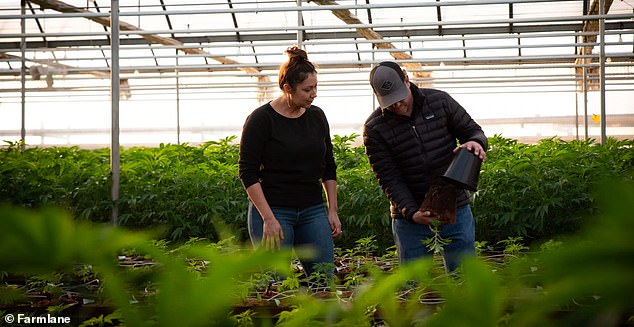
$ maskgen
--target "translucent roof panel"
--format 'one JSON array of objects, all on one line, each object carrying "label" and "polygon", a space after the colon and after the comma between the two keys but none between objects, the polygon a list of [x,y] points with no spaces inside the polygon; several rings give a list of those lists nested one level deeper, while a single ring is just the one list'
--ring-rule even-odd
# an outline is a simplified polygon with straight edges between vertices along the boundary
[{"label": "translucent roof panel", "polygon": [[[569,117],[585,111],[597,114],[600,65],[603,57],[605,90],[609,92],[608,115],[633,115],[631,104],[634,99],[634,0],[612,1],[606,16],[602,57],[596,10],[599,0],[479,0],[467,1],[405,0],[302,0],[166,0],[158,1],[119,1],[120,40],[118,56],[122,113],[128,141],[148,139],[138,134],[149,131],[160,142],[172,142],[178,120],[184,139],[197,142],[225,134],[238,134],[245,117],[254,108],[278,95],[277,68],[287,58],[283,51],[296,43],[302,46],[319,68],[319,93],[316,103],[324,109],[336,133],[359,132],[365,116],[377,105],[367,81],[370,69],[380,61],[395,60],[404,66],[413,82],[424,87],[438,87],[451,93],[488,128],[487,134],[507,129],[508,121],[490,120],[496,117],[515,119],[510,125],[524,126],[519,120],[541,116]],[[25,123],[33,141],[60,140],[64,128],[77,131],[90,127],[91,140],[107,140],[107,123],[82,121],[52,122],[47,111],[60,110],[59,117],[106,117],[110,102],[112,56],[109,0],[27,0],[23,21],[19,1],[0,0],[0,137],[11,139],[18,137],[22,102],[28,110]],[[569,137],[580,131],[577,126],[560,127]],[[516,135],[544,133],[538,130],[523,130]],[[82,110],[101,110],[98,114],[77,114]],[[25,82],[21,81],[23,59]],[[75,141],[79,132],[70,132]]]}]

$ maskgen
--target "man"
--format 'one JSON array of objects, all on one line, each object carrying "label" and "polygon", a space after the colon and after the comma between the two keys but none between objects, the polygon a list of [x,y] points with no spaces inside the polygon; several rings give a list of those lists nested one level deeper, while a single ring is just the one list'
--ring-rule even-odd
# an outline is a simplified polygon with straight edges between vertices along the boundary
[{"label": "man", "polygon": [[[369,116],[364,125],[363,138],[370,164],[382,189],[390,201],[393,234],[401,263],[434,253],[423,243],[434,235],[428,224],[439,217],[433,213],[419,209],[430,186],[446,184],[441,177],[451,162],[454,153],[463,148],[472,152],[481,159],[485,159],[488,141],[480,126],[474,121],[461,105],[445,92],[439,90],[419,88],[410,82],[406,72],[395,62],[382,62],[371,70],[370,82],[380,106]],[[455,196],[455,223],[440,224],[439,231],[441,237],[450,241],[442,250],[446,269],[451,272],[458,268],[462,256],[475,254],[475,225],[470,206],[471,198],[468,190],[458,189]]]}]

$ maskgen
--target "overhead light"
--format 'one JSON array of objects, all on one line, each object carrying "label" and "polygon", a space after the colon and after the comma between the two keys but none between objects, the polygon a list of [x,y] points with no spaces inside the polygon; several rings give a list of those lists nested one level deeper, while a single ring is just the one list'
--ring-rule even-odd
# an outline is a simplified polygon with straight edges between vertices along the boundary
[{"label": "overhead light", "polygon": [[48,67],[48,66],[37,65],[33,65],[29,67],[29,71],[31,75],[33,80],[41,80],[43,75],[44,77],[45,75],[45,79],[47,86],[47,87],[51,88],[52,87],[54,82],[53,77],[53,70]]},{"label": "overhead light", "polygon": [[47,87],[52,88],[53,86],[53,75],[51,71],[47,70],[46,79]]},{"label": "overhead light", "polygon": [[42,73],[42,71],[45,76],[46,72],[43,72],[45,68],[40,65],[32,65],[29,67],[29,71],[31,75],[33,80],[40,80]]},{"label": "overhead light", "polygon": [[120,90],[119,95],[121,100],[129,100],[131,97],[131,91],[128,79],[120,79]]}]

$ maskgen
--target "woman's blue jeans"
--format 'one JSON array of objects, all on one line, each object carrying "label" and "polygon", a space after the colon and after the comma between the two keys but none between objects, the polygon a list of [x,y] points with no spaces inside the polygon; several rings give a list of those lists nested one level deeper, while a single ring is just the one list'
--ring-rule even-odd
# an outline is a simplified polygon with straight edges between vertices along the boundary
[{"label": "woman's blue jeans", "polygon": [[[469,205],[458,207],[456,213],[456,223],[443,225],[439,226],[439,233],[441,237],[450,241],[450,243],[445,245],[442,253],[447,271],[452,272],[458,268],[460,264],[460,260],[467,255],[475,255],[475,224],[471,209]],[[393,219],[392,224],[393,236],[395,241],[400,262],[403,263],[425,256],[432,256],[434,251],[430,251],[424,241],[431,238],[434,234],[428,225],[423,225],[408,221],[404,219]]]},{"label": "woman's blue jeans", "polygon": [[[310,276],[313,272],[317,271],[325,273],[330,277],[334,266],[334,245],[330,226],[325,205],[319,204],[302,209],[289,207],[271,207],[272,211],[282,228],[284,235],[282,242],[282,247],[293,248],[307,248],[314,252],[314,256],[308,257],[299,257],[307,276]],[[248,215],[248,230],[252,244],[256,247],[260,246],[263,233],[263,221],[261,216],[253,204],[249,202]]]}]

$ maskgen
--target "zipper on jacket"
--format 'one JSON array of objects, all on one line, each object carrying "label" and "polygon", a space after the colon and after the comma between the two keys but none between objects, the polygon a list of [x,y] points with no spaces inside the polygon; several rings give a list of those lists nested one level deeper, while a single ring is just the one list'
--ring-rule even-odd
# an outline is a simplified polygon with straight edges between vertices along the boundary
[{"label": "zipper on jacket", "polygon": [[411,125],[413,132],[416,137],[416,138],[420,140],[420,137],[416,129],[416,127],[414,123],[411,123]]}]

